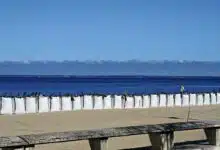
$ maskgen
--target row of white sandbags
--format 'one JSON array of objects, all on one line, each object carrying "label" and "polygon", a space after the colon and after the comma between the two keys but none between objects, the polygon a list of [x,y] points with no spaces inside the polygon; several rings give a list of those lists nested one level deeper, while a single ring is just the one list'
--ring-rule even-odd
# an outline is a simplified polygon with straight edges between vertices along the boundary
[{"label": "row of white sandbags", "polygon": [[1,97],[0,102],[0,114],[12,114],[35,113],[61,111],[66,111],[86,109],[88,110],[93,109],[120,109],[139,108],[162,107],[172,107],[177,106],[181,107],[192,105],[192,106],[220,104],[220,93],[206,93],[204,94],[183,94],[181,97],[181,94],[161,94],[157,95],[155,94],[139,96],[129,96],[113,95],[115,96],[108,95],[104,97],[102,96],[94,96],[88,95],[72,97],[48,97],[44,96],[34,97]]}]

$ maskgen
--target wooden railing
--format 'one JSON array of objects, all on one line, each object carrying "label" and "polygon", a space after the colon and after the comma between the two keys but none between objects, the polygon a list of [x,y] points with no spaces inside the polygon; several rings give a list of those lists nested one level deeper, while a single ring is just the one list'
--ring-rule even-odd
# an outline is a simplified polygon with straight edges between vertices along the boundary
[{"label": "wooden railing", "polygon": [[182,122],[161,124],[132,126],[100,129],[92,130],[71,131],[65,132],[59,132],[38,134],[24,135],[15,136],[7,137],[0,137],[0,147],[2,150],[29,149],[34,149],[34,145],[44,144],[66,142],[84,140],[88,140],[91,148],[91,150],[108,150],[108,138],[126,136],[145,134],[149,134],[149,136],[152,146],[152,150],[172,150],[174,143],[174,132],[177,131],[204,129],[208,141],[210,145],[214,145],[219,146],[220,144],[220,123],[216,121],[194,121],[192,122]]}]

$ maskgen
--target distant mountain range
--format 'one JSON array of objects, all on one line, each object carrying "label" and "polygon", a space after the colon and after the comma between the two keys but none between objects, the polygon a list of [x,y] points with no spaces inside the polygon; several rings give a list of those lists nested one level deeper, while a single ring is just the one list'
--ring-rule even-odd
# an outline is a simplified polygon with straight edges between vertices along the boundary
[{"label": "distant mountain range", "polygon": [[84,75],[136,75],[159,76],[220,76],[220,62],[209,62],[187,61],[151,61],[143,62],[135,60],[130,60],[128,61],[122,61],[124,62],[116,61],[82,61],[84,62],[76,61],[64,61],[60,62],[52,61],[34,61],[20,62],[8,61],[0,62],[0,75],[73,75],[77,76]]}]

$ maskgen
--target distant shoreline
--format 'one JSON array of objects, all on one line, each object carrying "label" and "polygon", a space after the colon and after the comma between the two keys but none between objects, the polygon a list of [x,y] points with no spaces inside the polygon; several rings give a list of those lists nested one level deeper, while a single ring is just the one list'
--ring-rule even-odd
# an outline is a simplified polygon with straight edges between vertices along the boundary
[{"label": "distant shoreline", "polygon": [[133,76],[142,77],[155,77],[153,78],[160,77],[220,77],[220,62],[184,62],[179,61],[145,62],[132,61],[124,62],[104,61],[98,62],[89,62],[65,61],[63,62],[33,62],[25,63],[19,62],[21,63],[15,62],[0,62],[0,76],[21,76],[25,77],[34,76],[45,77],[43,76],[58,77],[85,77],[94,77],[92,76],[98,77],[102,76],[115,77],[135,77]]}]

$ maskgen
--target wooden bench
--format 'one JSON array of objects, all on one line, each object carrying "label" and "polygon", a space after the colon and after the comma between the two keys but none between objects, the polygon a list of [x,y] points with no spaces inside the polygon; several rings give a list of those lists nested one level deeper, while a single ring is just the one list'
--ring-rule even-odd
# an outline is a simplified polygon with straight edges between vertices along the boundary
[{"label": "wooden bench", "polygon": [[0,137],[0,149],[5,150],[26,149],[26,148],[30,149],[34,149],[34,145],[44,144],[66,142],[82,140],[88,140],[91,148],[91,150],[108,150],[108,143],[107,145],[108,138],[115,137],[127,136],[145,134],[149,134],[149,135],[153,150],[172,150],[174,143],[174,132],[177,131],[204,129],[208,141],[210,145],[220,146],[220,122],[214,121],[194,121],[190,122],[184,122],[170,123],[151,125],[144,125],[134,126],[120,127],[91,130],[61,132],[47,133],[15,136],[7,137]]}]

